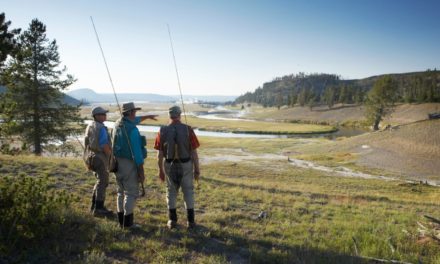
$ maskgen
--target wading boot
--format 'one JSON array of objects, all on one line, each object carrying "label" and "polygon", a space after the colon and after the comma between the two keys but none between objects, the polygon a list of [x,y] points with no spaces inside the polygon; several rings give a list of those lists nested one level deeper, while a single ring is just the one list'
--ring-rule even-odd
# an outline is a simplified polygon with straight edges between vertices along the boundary
[{"label": "wading boot", "polygon": [[123,218],[123,227],[126,228],[131,228],[133,225],[134,218],[133,214],[128,214],[130,215],[124,215]]},{"label": "wading boot", "polygon": [[123,217],[123,228],[132,229],[141,228],[141,225],[135,224],[134,221],[134,214],[132,213],[133,214],[125,215]]},{"label": "wading boot", "polygon": [[173,229],[177,227],[177,213],[176,209],[169,209],[169,219],[167,223],[168,230],[169,229]]},{"label": "wading boot", "polygon": [[117,213],[118,215],[118,220],[121,228],[123,228],[124,222],[124,212],[119,212]]},{"label": "wading boot", "polygon": [[112,211],[107,209],[104,205],[104,201],[96,201],[95,203],[95,207],[93,212],[94,216],[102,216],[111,215],[113,213]]},{"label": "wading boot", "polygon": [[196,225],[195,222],[195,216],[194,209],[187,209],[187,228],[190,229],[194,229]]}]

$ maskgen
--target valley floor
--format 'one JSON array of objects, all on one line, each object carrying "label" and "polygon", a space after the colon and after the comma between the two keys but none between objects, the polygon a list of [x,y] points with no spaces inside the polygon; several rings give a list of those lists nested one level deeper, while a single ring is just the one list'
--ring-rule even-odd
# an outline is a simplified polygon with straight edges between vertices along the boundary
[{"label": "valley floor", "polygon": [[[45,263],[55,261],[77,263],[308,263],[378,263],[373,258],[415,263],[440,263],[440,254],[437,233],[440,226],[425,218],[425,214],[439,219],[440,189],[434,186],[407,183],[399,179],[386,181],[379,178],[368,179],[342,176],[337,173],[293,166],[286,158],[306,154],[306,147],[326,145],[325,139],[258,139],[258,145],[254,139],[232,139],[200,138],[202,145],[200,150],[202,178],[196,189],[196,219],[198,226],[195,231],[188,232],[183,225],[185,217],[182,201],[178,210],[180,229],[173,231],[166,230],[167,211],[165,201],[165,186],[158,181],[156,162],[152,153],[145,164],[147,196],[139,200],[135,212],[135,221],[142,227],[134,230],[120,230],[115,219],[94,218],[88,214],[91,192],[94,181],[93,176],[85,172],[80,160],[71,158],[36,158],[32,156],[0,156],[0,177],[16,177],[22,175],[37,177],[48,177],[52,187],[66,190],[74,196],[70,217],[63,224],[63,231],[56,240],[29,245],[23,259],[29,262]],[[350,166],[351,153],[335,154],[332,160],[316,159],[316,163],[325,163],[329,166]],[[108,207],[115,210],[115,185],[113,177],[108,190]],[[378,175],[375,170],[368,170],[373,175]]]}]

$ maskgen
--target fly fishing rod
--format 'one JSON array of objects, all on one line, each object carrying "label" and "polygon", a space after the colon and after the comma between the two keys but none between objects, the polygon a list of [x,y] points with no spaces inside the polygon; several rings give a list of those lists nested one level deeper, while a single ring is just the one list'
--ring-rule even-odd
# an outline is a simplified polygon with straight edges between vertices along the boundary
[{"label": "fly fishing rod", "polygon": [[[90,16],[90,18],[95,34],[101,53],[106,69],[108,76],[114,95],[121,117],[122,119],[123,117],[123,113],[121,108],[119,102],[113,82],[109,69],[105,55],[101,45],[100,39],[93,20],[92,16]],[[134,163],[135,161],[134,154],[132,148],[124,123],[123,119],[121,122],[123,127],[123,131],[127,141],[133,161]],[[141,181],[141,183],[142,191],[141,196],[145,196],[145,190],[143,181]],[[112,148],[112,156],[113,154],[113,146]],[[136,170],[138,170],[137,166],[135,165],[136,166]]]},{"label": "fly fishing rod", "polygon": [[178,87],[180,95],[181,102],[182,108],[184,114],[185,120],[185,124],[187,124],[187,121],[185,107],[183,99],[183,95],[181,87],[180,79],[178,69],[176,60],[175,55],[172,37],[171,34],[171,32],[169,24],[167,24],[167,26],[169,37],[172,54],[174,64],[177,80]]}]

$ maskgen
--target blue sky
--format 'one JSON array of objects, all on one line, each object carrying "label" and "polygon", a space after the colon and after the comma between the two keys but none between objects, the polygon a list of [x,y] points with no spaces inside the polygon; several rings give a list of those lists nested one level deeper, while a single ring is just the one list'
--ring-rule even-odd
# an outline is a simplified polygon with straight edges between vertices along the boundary
[{"label": "blue sky", "polygon": [[117,92],[138,92],[168,94],[177,94],[178,90],[166,24],[170,24],[182,87],[184,94],[199,94],[238,95],[254,89],[275,77],[298,72],[318,72],[339,74],[344,79],[362,78],[377,74],[423,71],[429,68],[440,68],[440,1],[378,0],[357,0],[261,1],[257,0],[177,1],[96,1],[0,0],[1,12],[5,12],[13,27],[27,28],[32,18],[37,18],[46,24],[49,38],[57,40],[62,62],[78,80],[70,89],[91,88],[99,92],[112,92],[89,17],[93,16],[107,59]]}]

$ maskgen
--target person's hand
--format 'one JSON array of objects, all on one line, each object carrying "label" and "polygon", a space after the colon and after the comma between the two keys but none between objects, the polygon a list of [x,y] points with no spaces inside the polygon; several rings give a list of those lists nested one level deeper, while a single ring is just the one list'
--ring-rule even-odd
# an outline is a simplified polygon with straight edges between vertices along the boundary
[{"label": "person's hand", "polygon": [[194,178],[197,182],[199,180],[200,174],[200,169],[195,169],[194,172]]},{"label": "person's hand", "polygon": [[139,182],[144,182],[145,181],[145,177],[143,169],[142,171],[139,171],[138,174],[138,178]]},{"label": "person's hand", "polygon": [[160,170],[159,173],[159,177],[162,182],[164,182],[165,178],[165,174],[163,170]]},{"label": "person's hand", "polygon": [[158,121],[157,117],[159,116],[157,115],[147,115],[146,117],[147,119],[151,119],[157,121]]}]

